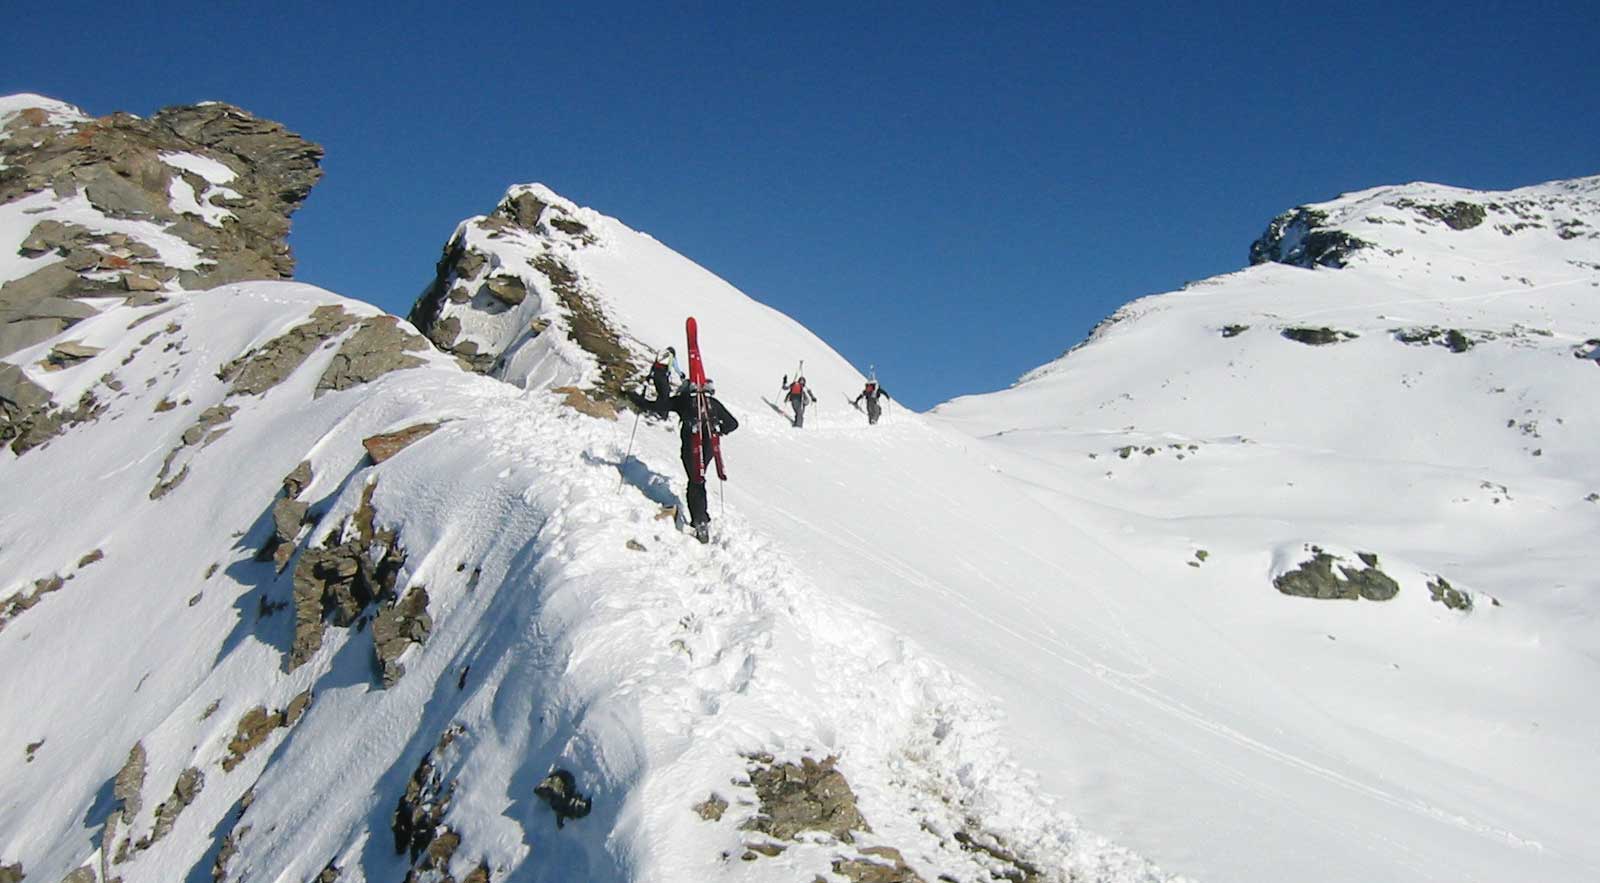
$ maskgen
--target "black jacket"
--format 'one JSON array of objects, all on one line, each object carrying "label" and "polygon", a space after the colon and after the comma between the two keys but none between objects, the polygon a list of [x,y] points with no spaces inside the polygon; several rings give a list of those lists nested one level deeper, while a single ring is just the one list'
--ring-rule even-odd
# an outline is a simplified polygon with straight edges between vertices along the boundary
[{"label": "black jacket", "polygon": [[[683,451],[687,455],[692,452],[692,436],[697,418],[697,409],[694,394],[686,390],[664,399],[647,400],[637,392],[628,392],[628,399],[643,410],[664,416],[674,412],[680,419],[680,434]],[[710,415],[716,435],[729,435],[738,428],[738,422],[728,410],[714,397],[708,397]],[[703,436],[702,442],[706,452],[710,451],[709,433]]]}]

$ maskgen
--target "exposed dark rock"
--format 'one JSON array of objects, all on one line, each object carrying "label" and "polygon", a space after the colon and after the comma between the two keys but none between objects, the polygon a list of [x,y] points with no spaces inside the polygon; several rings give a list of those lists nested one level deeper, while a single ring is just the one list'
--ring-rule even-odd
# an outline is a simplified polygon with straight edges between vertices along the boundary
[{"label": "exposed dark rock", "polygon": [[518,227],[531,232],[537,232],[541,218],[549,205],[528,191],[521,191],[505,197],[495,210],[494,215],[509,220]]},{"label": "exposed dark rock", "polygon": [[525,283],[518,277],[506,275],[492,275],[485,281],[484,287],[491,295],[509,305],[515,306],[521,304],[526,298],[528,291]]},{"label": "exposed dark rock", "polygon": [[82,866],[73,871],[62,879],[61,883],[97,883],[96,872],[92,866]]},{"label": "exposed dark rock", "polygon": [[309,486],[313,479],[313,473],[310,461],[303,461],[283,479],[283,486],[286,497],[293,498],[298,498],[305,488]]},{"label": "exposed dark rock", "polygon": [[204,788],[204,775],[198,768],[190,767],[180,774],[174,786],[172,795],[157,808],[155,826],[147,841],[141,841],[141,846],[146,847],[162,839],[171,831],[179,816],[194,800]]},{"label": "exposed dark rock", "polygon": [[363,439],[362,444],[374,463],[382,463],[412,444],[431,434],[442,424],[437,422],[414,425],[395,432],[376,435]]},{"label": "exposed dark rock", "polygon": [[1455,353],[1464,353],[1480,342],[1494,339],[1498,336],[1494,332],[1482,331],[1465,331],[1457,329],[1445,329],[1434,326],[1399,328],[1390,330],[1397,340],[1408,345],[1419,346],[1435,345],[1444,347]]},{"label": "exposed dark rock", "polygon": [[1280,215],[1270,223],[1265,233],[1251,245],[1249,259],[1251,265],[1274,262],[1307,268],[1323,267],[1342,268],[1353,253],[1374,245],[1344,231],[1325,227],[1327,215],[1319,210],[1303,206]]},{"label": "exposed dark rock", "polygon": [[281,572],[293,554],[294,542],[307,519],[309,504],[298,500],[287,498],[279,498],[273,505],[272,514],[274,526],[274,533],[257,556],[259,560],[272,560],[277,570]]},{"label": "exposed dark rock", "polygon": [[141,742],[137,742],[131,750],[125,764],[114,779],[113,794],[118,803],[124,817],[130,819],[136,816],[143,806],[142,790],[146,774],[146,753]]},{"label": "exposed dark rock", "polygon": [[1442,576],[1436,576],[1426,584],[1430,592],[1431,600],[1442,604],[1450,609],[1469,613],[1473,608],[1473,600],[1471,595],[1456,589]]},{"label": "exposed dark rock", "polygon": [[1230,324],[1222,327],[1221,332],[1221,336],[1225,338],[1229,338],[1237,336],[1248,330],[1250,326],[1241,324]]},{"label": "exposed dark rock", "polygon": [[404,564],[405,554],[392,531],[375,529],[371,499],[375,485],[370,484],[363,490],[363,499],[346,531],[347,539],[334,547],[305,550],[294,569],[293,592],[296,616],[295,636],[285,668],[291,671],[309,659],[321,646],[325,618],[339,627],[349,627],[367,607],[378,599],[392,595],[396,575]]},{"label": "exposed dark rock", "polygon": [[27,378],[16,366],[0,362],[0,443],[9,443],[14,453],[20,456],[35,447],[43,445],[71,427],[97,419],[105,411],[92,390],[85,391],[72,409],[55,407],[47,392]]},{"label": "exposed dark rock", "polygon": [[52,370],[59,370],[71,367],[88,360],[99,354],[103,350],[97,347],[87,346],[75,341],[67,341],[54,345],[46,358],[46,368]]},{"label": "exposed dark rock", "polygon": [[0,865],[0,883],[22,883],[26,877],[22,863],[19,862],[7,865]]},{"label": "exposed dark rock", "polygon": [[263,393],[279,384],[297,369],[311,353],[325,341],[355,326],[360,319],[335,305],[326,305],[315,308],[307,322],[296,326],[284,334],[224,365],[218,373],[218,378],[230,383],[229,395],[254,395]]},{"label": "exposed dark rock", "polygon": [[[1315,546],[1308,546],[1313,557],[1301,563],[1299,567],[1275,578],[1273,582],[1276,589],[1285,595],[1323,599],[1342,599],[1353,600],[1360,598],[1377,601],[1391,600],[1399,591],[1398,583],[1378,569],[1378,557],[1369,553],[1357,553],[1364,566],[1359,568],[1340,563],[1341,559]],[[1335,564],[1342,577],[1334,573]]]},{"label": "exposed dark rock", "polygon": [[1353,332],[1338,330],[1326,327],[1289,327],[1281,331],[1282,336],[1288,339],[1305,344],[1315,346],[1334,344],[1354,339],[1359,336]]},{"label": "exposed dark rock", "polygon": [[567,313],[568,337],[593,356],[599,364],[601,373],[598,391],[602,396],[617,400],[625,400],[624,388],[636,370],[632,362],[632,355],[595,301],[583,291],[578,275],[558,258],[545,253],[533,261],[534,267],[547,277],[559,301]]},{"label": "exposed dark rock", "polygon": [[727,800],[713,792],[705,801],[692,807],[693,811],[702,819],[708,821],[720,821],[729,804]]},{"label": "exposed dark rock", "polygon": [[371,381],[390,372],[420,366],[425,360],[407,353],[428,350],[428,341],[401,328],[397,318],[385,315],[365,319],[353,335],[344,342],[318,381],[315,396],[330,391],[342,390]]},{"label": "exposed dark rock", "polygon": [[400,600],[381,609],[373,621],[372,631],[379,674],[385,688],[391,687],[403,676],[405,669],[398,659],[411,644],[425,643],[431,631],[432,620],[427,611],[429,597],[424,587],[418,585],[410,588]]},{"label": "exposed dark rock", "polygon": [[1414,209],[1418,214],[1430,219],[1442,222],[1453,230],[1465,230],[1481,225],[1486,218],[1486,211],[1483,205],[1462,201],[1446,204],[1420,204],[1403,198],[1396,203],[1397,207]]},{"label": "exposed dark rock", "polygon": [[450,750],[455,740],[466,731],[459,725],[453,725],[445,730],[436,746],[421,759],[397,805],[392,821],[396,854],[408,854],[413,865],[428,852],[434,840],[440,833],[450,830],[442,825],[454,794],[455,782],[446,779],[443,769],[447,764]]},{"label": "exposed dark rock", "polygon": [[58,574],[35,580],[31,591],[18,591],[0,601],[0,632],[13,620],[22,613],[38,604],[44,595],[58,591],[64,586],[65,582]]},{"label": "exposed dark rock", "polygon": [[760,801],[760,813],[745,826],[781,840],[795,840],[803,831],[823,831],[844,842],[853,842],[853,831],[870,832],[870,827],[857,809],[856,798],[845,777],[835,767],[837,757],[829,757],[820,762],[806,756],[800,763],[776,763],[770,755],[752,756],[751,780]]},{"label": "exposed dark rock", "polygon": [[563,827],[566,820],[586,817],[591,811],[591,800],[580,793],[572,773],[563,769],[554,769],[535,789],[535,795],[546,802],[555,814],[557,829]]},{"label": "exposed dark rock", "polygon": [[832,872],[846,877],[855,883],[923,883],[922,878],[904,862],[902,854],[891,846],[865,847],[859,851],[866,857],[857,859],[837,858],[832,863]]},{"label": "exposed dark rock", "polygon": [[[289,278],[294,264],[286,241],[290,218],[318,178],[321,149],[277,125],[225,104],[165,108],[147,119],[123,113],[57,126],[48,114],[21,112],[7,125],[10,136],[0,141],[0,204],[47,189],[63,197],[80,194],[107,216],[151,221],[196,247],[204,260],[196,270],[181,270],[161,265],[157,251],[126,233],[94,233],[81,226],[46,219],[35,225],[18,250],[25,257],[55,254],[66,258],[0,290],[0,356],[43,340],[95,311],[70,299],[98,293],[153,292],[176,280],[192,290],[245,279]],[[162,156],[194,155],[232,170],[225,195],[199,176],[168,164]],[[172,208],[171,188],[187,185],[197,197],[232,214],[216,226]],[[88,276],[94,273],[123,270],[115,282]]]}]

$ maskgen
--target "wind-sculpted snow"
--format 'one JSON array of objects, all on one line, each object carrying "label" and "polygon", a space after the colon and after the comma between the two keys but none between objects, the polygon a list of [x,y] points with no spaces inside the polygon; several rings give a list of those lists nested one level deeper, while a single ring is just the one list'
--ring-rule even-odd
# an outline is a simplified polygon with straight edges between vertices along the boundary
[{"label": "wind-sculpted snow", "polygon": [[[1080,832],[1069,816],[1053,810],[1004,745],[1002,720],[991,701],[834,586],[819,583],[788,547],[743,514],[756,498],[729,499],[717,522],[717,541],[704,548],[658,515],[675,500],[676,431],[648,424],[624,461],[625,424],[582,416],[548,391],[526,391],[460,371],[440,356],[351,390],[315,393],[342,337],[333,338],[267,390],[234,395],[219,368],[335,306],[360,316],[371,310],[302,285],[257,283],[222,288],[163,306],[114,307],[73,329],[104,349],[75,367],[43,377],[59,396],[108,373],[122,385],[100,418],[0,464],[0,477],[20,500],[50,500],[48,507],[13,511],[0,527],[0,562],[6,572],[56,568],[72,578],[11,620],[0,637],[5,707],[4,744],[39,744],[1,759],[0,800],[29,812],[6,817],[0,856],[47,880],[102,863],[122,880],[312,878],[332,867],[345,879],[401,879],[413,856],[396,851],[389,825],[421,757],[459,730],[433,770],[451,796],[443,815],[457,880],[481,866],[493,880],[791,880],[879,863],[891,848],[925,879],[976,876],[1008,856],[1061,878],[1073,867],[1116,880],[1161,880],[1145,862]],[[432,632],[400,656],[405,674],[383,689],[368,613],[345,629],[333,624],[304,664],[289,669],[291,575],[257,553],[283,532],[273,519],[280,481],[292,472],[312,528],[292,538],[302,556],[340,536],[340,526],[359,516],[393,533],[406,555],[386,608],[408,589],[425,587]],[[787,760],[836,758],[870,827],[845,840],[816,834],[780,844],[742,830],[760,804],[750,778],[757,754]],[[230,401],[229,430],[188,456],[189,477],[157,501],[148,497],[167,452],[202,410]],[[567,770],[593,810],[561,826],[534,788],[554,769]],[[439,428],[376,465],[367,459],[362,439],[427,421]],[[134,745],[143,747],[142,802],[107,798]],[[754,424],[740,449],[754,475],[761,443],[784,436]],[[158,807],[177,785],[184,802],[152,837]],[[716,822],[693,811],[715,793],[730,806]],[[63,566],[88,552],[91,537],[105,559],[81,570]],[[141,344],[152,325],[177,329]]]}]

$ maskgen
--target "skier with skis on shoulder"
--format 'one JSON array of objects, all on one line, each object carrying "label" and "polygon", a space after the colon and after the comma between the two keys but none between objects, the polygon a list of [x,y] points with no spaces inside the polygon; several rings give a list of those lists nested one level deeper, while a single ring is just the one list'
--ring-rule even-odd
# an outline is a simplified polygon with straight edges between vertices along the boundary
[{"label": "skier with skis on shoulder", "polygon": [[880,388],[875,377],[867,382],[862,392],[851,403],[858,408],[864,397],[866,403],[869,425],[875,425],[881,414],[880,397],[886,399],[891,398],[885,389]]},{"label": "skier with skis on shoulder", "polygon": [[789,405],[793,414],[792,424],[796,429],[803,426],[805,408],[808,400],[813,403],[818,401],[807,386],[804,376],[797,374],[792,382],[786,374],[781,383],[781,388],[785,389],[785,399]]},{"label": "skier with skis on shoulder", "polygon": [[688,481],[686,496],[691,526],[697,539],[703,543],[709,542],[709,514],[703,464],[711,462],[714,456],[714,437],[731,434],[740,424],[720,401],[714,397],[714,384],[708,379],[704,385],[713,425],[701,434],[701,451],[696,455],[693,440],[696,433],[697,403],[692,385],[685,380],[675,394],[668,395],[666,364],[659,362],[652,366],[652,379],[658,392],[654,400],[647,400],[641,393],[627,391],[628,400],[645,412],[663,416],[676,413],[680,420],[681,459]]},{"label": "skier with skis on shoulder", "polygon": [[675,385],[680,385],[687,380],[678,364],[675,349],[669,345],[653,363],[650,370],[650,378],[658,400],[669,398]]}]

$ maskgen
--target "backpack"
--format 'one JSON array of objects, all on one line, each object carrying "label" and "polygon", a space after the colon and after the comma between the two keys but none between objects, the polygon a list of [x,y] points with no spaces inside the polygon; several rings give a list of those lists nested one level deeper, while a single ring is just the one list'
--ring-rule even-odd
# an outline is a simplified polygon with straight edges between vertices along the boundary
[{"label": "backpack", "polygon": [[790,384],[789,391],[790,395],[794,396],[798,396],[802,394],[804,389],[803,382],[798,380]]}]

